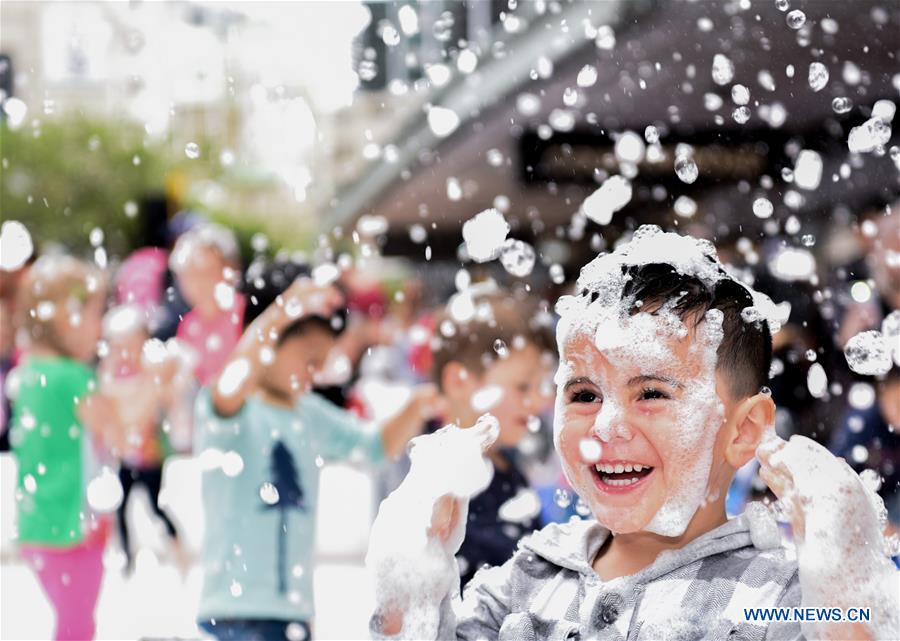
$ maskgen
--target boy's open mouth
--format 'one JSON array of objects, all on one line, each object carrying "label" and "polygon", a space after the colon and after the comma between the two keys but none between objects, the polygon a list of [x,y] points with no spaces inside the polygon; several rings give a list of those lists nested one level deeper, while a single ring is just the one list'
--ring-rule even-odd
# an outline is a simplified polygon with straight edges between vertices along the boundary
[{"label": "boy's open mouth", "polygon": [[600,462],[593,466],[596,483],[605,491],[615,492],[630,491],[640,485],[652,474],[654,467],[638,463],[618,461],[616,462]]}]

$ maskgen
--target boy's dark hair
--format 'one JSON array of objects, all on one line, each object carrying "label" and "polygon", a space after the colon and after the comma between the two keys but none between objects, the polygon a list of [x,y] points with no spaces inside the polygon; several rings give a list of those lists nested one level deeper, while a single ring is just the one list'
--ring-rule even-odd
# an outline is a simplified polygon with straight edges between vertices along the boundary
[{"label": "boy's dark hair", "polygon": [[[308,265],[288,259],[277,258],[273,260],[256,260],[248,268],[240,288],[246,299],[242,325],[245,329],[289,287],[297,278],[310,276],[311,271]],[[278,337],[277,344],[280,345],[290,337],[301,335],[314,328],[323,330],[336,337],[342,333],[346,324],[346,310],[341,309],[330,318],[315,316],[302,317],[285,328]]]},{"label": "boy's dark hair", "polygon": [[744,286],[726,275],[711,288],[695,277],[681,274],[669,264],[655,263],[622,268],[626,278],[621,299],[633,301],[629,314],[645,311],[655,312],[670,302],[674,303],[673,311],[684,321],[692,320],[695,327],[704,320],[707,311],[718,308],[723,314],[723,337],[717,349],[717,366],[727,377],[732,395],[737,399],[757,394],[768,381],[772,355],[772,339],[767,323],[763,321],[746,322],[742,317],[742,310],[753,305],[752,295]]},{"label": "boy's dark hair", "polygon": [[[480,375],[495,361],[500,358],[495,348],[495,342],[501,340],[512,352],[520,341],[533,346],[543,353],[555,353],[556,347],[552,331],[542,320],[539,307],[532,299],[521,294],[497,291],[489,294],[484,294],[474,297],[475,307],[489,305],[491,312],[489,319],[477,316],[465,322],[455,321],[447,308],[443,310],[435,317],[435,337],[432,341],[432,363],[431,368],[432,380],[441,388],[443,370],[450,362],[458,362],[474,373]],[[453,324],[453,333],[450,337],[443,334],[441,327],[448,322]]]}]

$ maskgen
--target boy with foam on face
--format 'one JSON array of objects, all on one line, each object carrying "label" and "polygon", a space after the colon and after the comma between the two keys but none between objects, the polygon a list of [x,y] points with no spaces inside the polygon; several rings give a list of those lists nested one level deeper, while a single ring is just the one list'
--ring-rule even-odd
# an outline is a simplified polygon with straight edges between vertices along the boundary
[{"label": "boy with foam on face", "polygon": [[[612,253],[600,256],[582,269],[577,294],[560,299],[559,354],[554,440],[568,478],[595,518],[550,526],[522,541],[516,554],[502,566],[479,573],[466,588],[462,603],[445,583],[401,571],[403,559],[394,557],[390,574],[383,569],[390,552],[370,547],[368,565],[375,571],[377,608],[371,624],[374,634],[404,638],[657,640],[710,639],[898,638],[897,573],[885,554],[878,500],[847,465],[807,438],[795,437],[786,443],[773,433],[774,404],[765,386],[771,355],[770,328],[777,331],[776,309],[772,302],[732,279],[719,263],[712,244],[645,226]],[[764,479],[781,499],[792,523],[797,554],[783,547],[774,519],[761,504],[750,505],[746,513],[729,521],[723,503],[733,473],[756,455]],[[427,463],[421,461],[416,492],[434,500],[426,523],[403,523],[406,528],[422,527],[430,547],[446,550],[458,545],[469,487],[450,488],[442,478],[430,495],[425,492]],[[870,622],[754,621],[747,608],[796,607],[872,608]],[[374,542],[398,520],[405,494],[403,486],[385,501],[372,533]],[[404,598],[417,580],[430,601]]]}]

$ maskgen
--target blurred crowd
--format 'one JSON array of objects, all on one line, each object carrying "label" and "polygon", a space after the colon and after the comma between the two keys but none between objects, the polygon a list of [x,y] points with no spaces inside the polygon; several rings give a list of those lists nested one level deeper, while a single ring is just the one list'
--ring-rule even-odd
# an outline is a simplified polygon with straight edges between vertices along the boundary
[{"label": "blurred crowd", "polygon": [[[365,252],[357,256],[333,250],[307,255],[259,246],[243,257],[233,231],[192,211],[174,215],[159,246],[145,246],[105,267],[51,247],[0,273],[0,372],[3,378],[1,441],[17,460],[17,552],[36,574],[57,615],[57,638],[92,638],[106,545],[121,546],[130,573],[135,553],[125,512],[134,487],[144,486],[171,542],[171,560],[183,568],[200,561],[205,579],[197,623],[215,638],[307,638],[313,630],[311,567],[319,468],[327,461],[345,460],[373,469],[380,499],[395,488],[406,473],[408,440],[452,422],[467,427],[486,411],[498,418],[501,436],[489,455],[495,470],[492,482],[471,504],[468,530],[457,560],[464,582],[482,565],[504,563],[522,535],[544,524],[590,514],[568,485],[552,452],[553,375],[556,369],[554,301],[572,282],[512,277],[487,265],[455,263],[441,270]],[[779,303],[787,321],[775,339],[770,385],[778,410],[776,428],[780,435],[801,434],[814,438],[859,469],[875,470],[894,533],[900,524],[900,366],[874,377],[848,368],[845,347],[858,334],[877,329],[891,342],[900,339],[900,202],[881,202],[862,212],[829,238],[803,240],[806,249],[789,246],[783,234],[722,238],[698,224],[686,232],[713,240],[721,257],[741,278]],[[188,548],[177,520],[158,504],[168,459],[174,452],[194,456],[202,463],[205,528],[202,551]],[[726,503],[730,514],[740,513],[747,501],[767,498],[753,463],[737,474]]]}]

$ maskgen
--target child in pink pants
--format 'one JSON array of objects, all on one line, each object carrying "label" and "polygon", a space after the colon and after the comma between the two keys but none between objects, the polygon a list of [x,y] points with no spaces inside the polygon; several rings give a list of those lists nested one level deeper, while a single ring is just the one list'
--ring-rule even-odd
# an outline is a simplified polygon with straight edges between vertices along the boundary
[{"label": "child in pink pants", "polygon": [[92,533],[79,545],[69,548],[57,548],[28,545],[22,545],[19,551],[37,576],[57,616],[55,640],[60,641],[82,641],[94,638],[95,626],[94,613],[103,575],[102,556],[107,536],[107,527],[102,527]]},{"label": "child in pink pants", "polygon": [[105,299],[104,275],[97,268],[67,256],[41,256],[29,270],[22,287],[23,330],[28,334],[27,357],[10,375],[16,380],[10,442],[18,463],[18,480],[16,493],[18,542],[24,558],[37,575],[55,611],[57,622],[55,639],[91,639],[94,634],[93,616],[103,572],[102,553],[107,536],[108,518],[90,505],[85,491],[98,475],[97,457],[107,450],[121,450],[121,432],[114,406],[97,393],[94,373],[89,364],[95,357]]}]

